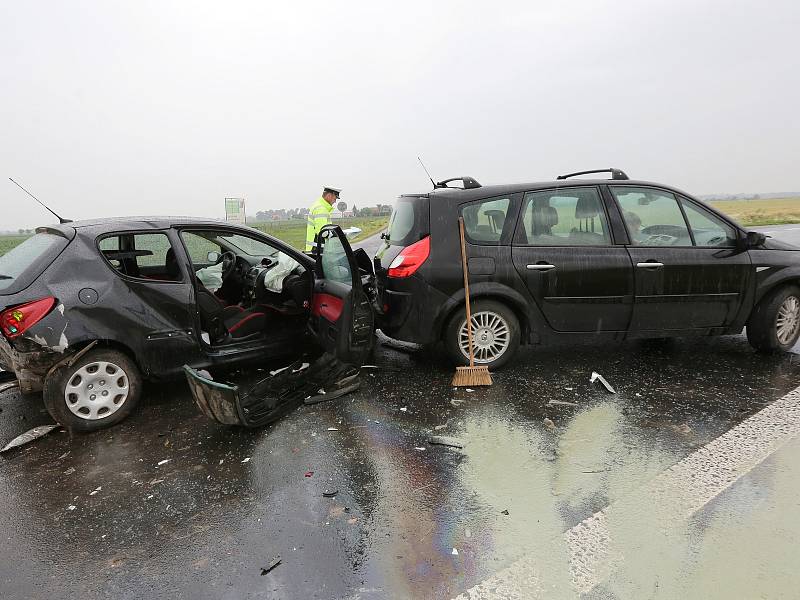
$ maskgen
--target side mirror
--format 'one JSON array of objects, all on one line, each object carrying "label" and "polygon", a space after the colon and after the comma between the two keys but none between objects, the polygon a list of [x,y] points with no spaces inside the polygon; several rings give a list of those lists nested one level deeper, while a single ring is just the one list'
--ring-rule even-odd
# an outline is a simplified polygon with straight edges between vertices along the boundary
[{"label": "side mirror", "polygon": [[212,264],[216,264],[218,263],[220,259],[220,255],[219,253],[214,251],[210,251],[207,255],[207,261]]},{"label": "side mirror", "polygon": [[745,244],[747,248],[753,248],[758,247],[764,244],[768,236],[760,232],[753,231],[749,231],[746,235],[745,240]]}]

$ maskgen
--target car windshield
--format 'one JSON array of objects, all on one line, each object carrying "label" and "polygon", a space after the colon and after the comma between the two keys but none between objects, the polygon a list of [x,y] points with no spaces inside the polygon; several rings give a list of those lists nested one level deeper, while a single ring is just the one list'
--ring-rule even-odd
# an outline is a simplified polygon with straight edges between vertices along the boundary
[{"label": "car windshield", "polygon": [[216,236],[219,240],[223,241],[244,253],[253,256],[263,257],[268,256],[275,256],[278,252],[274,247],[267,243],[257,239],[237,234],[218,233]]},{"label": "car windshield", "polygon": [[66,240],[62,237],[48,233],[39,233],[31,237],[0,257],[0,291],[10,288],[28,269],[35,268],[39,262],[43,268],[47,265],[39,260],[52,250],[56,250],[66,244]]}]

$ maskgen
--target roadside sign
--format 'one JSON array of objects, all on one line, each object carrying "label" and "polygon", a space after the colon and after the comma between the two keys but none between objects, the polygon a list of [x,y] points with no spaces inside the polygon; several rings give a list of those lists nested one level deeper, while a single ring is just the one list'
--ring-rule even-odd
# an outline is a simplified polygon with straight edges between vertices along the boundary
[{"label": "roadside sign", "polygon": [[226,221],[238,224],[246,224],[245,200],[242,198],[225,198],[225,205]]}]

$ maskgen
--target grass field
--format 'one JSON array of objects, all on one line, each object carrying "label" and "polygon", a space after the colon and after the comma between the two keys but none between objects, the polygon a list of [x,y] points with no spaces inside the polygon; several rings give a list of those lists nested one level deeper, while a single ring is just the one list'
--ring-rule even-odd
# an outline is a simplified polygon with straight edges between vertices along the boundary
[{"label": "grass field", "polygon": [[711,205],[738,221],[741,225],[748,226],[769,225],[791,223],[800,223],[800,197],[779,199],[724,201],[711,201]]},{"label": "grass field", "polygon": [[[296,248],[303,249],[306,235],[306,220],[292,220],[290,221],[281,221],[249,223],[250,226],[282,240]],[[387,227],[388,216],[382,217],[357,217],[337,219],[333,219],[333,223],[344,229],[351,227],[357,227],[363,230],[358,237],[350,238],[350,242],[354,243],[371,236]]]},{"label": "grass field", "polygon": [[0,235],[0,256],[1,256],[10,250],[15,247],[30,236],[28,235]]}]

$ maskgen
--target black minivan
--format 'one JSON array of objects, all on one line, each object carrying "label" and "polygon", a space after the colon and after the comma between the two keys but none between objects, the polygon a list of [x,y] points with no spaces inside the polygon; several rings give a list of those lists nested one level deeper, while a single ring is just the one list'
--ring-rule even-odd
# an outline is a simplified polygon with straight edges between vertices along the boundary
[{"label": "black minivan", "polygon": [[[383,304],[382,330],[395,339],[431,346],[441,341],[454,361],[462,365],[469,358],[457,219],[461,215],[465,223],[476,363],[497,369],[509,362],[521,344],[580,338],[613,339],[739,334],[746,326],[749,342],[760,351],[790,350],[800,334],[800,249],[743,228],[728,217],[682,191],[665,185],[630,180],[621,170],[611,169],[563,175],[552,182],[483,186],[469,176],[437,183],[431,192],[403,195],[396,203],[382,247],[375,253]],[[576,176],[610,172],[611,179],[571,179]]]}]

